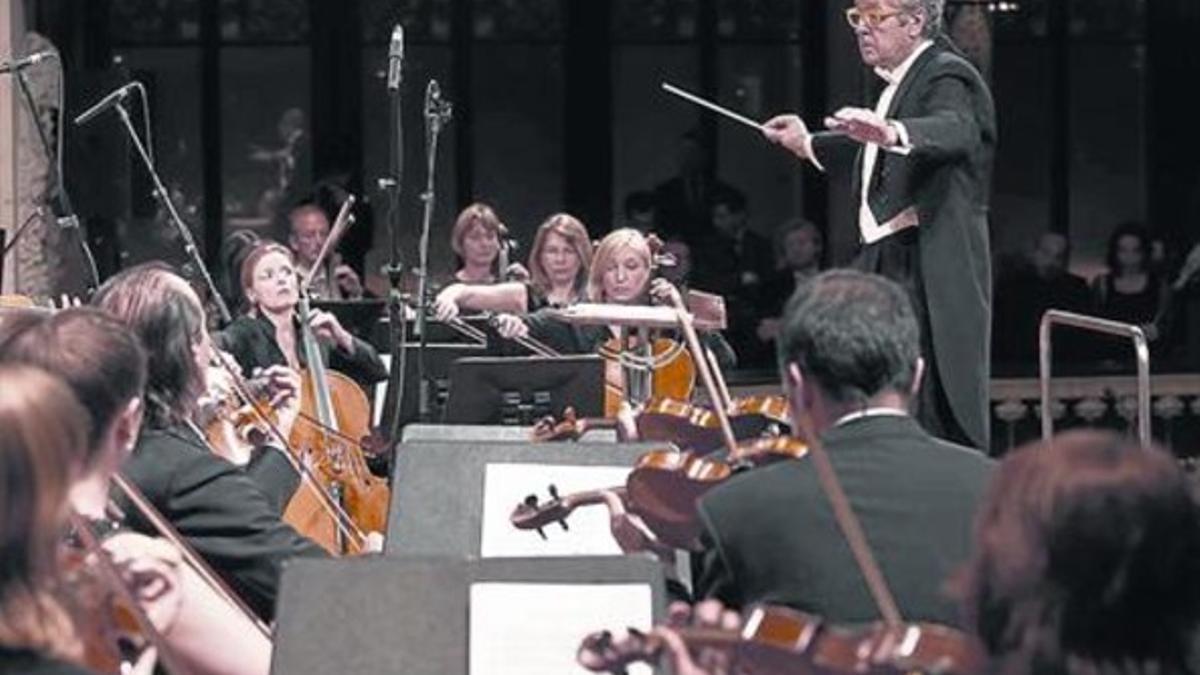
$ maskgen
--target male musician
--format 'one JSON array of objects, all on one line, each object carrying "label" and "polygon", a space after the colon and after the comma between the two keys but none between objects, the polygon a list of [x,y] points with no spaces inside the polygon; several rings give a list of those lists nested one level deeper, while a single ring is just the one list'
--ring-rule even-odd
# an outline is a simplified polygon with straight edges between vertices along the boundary
[{"label": "male musician", "polygon": [[[330,232],[330,222],[324,211],[314,203],[305,203],[293,209],[289,215],[289,247],[294,253],[299,274],[304,278],[316,262],[322,246]],[[328,269],[318,271],[310,288],[313,297],[328,300],[359,299],[363,298],[363,287],[359,276],[349,265],[338,263],[332,269],[332,280]]]},{"label": "male musician", "polygon": [[[907,412],[925,366],[919,352],[918,324],[906,292],[881,276],[850,270],[832,270],[800,285],[785,311],[778,345],[783,381],[793,421],[807,419],[823,442],[905,619],[956,622],[955,603],[941,593],[942,584],[969,552],[972,519],[993,462],[974,451],[931,437]],[[840,622],[871,621],[880,617],[808,457],[747,471],[709,492],[698,504],[704,552],[698,563],[695,597],[714,597],[737,609],[758,602],[784,604]]]},{"label": "male musician", "polygon": [[921,345],[928,372],[918,405],[918,418],[933,435],[987,450],[989,446],[989,344],[991,295],[987,227],[987,213],[996,129],[991,94],[978,72],[940,31],[944,0],[856,0],[846,16],[856,35],[861,58],[887,83],[874,109],[844,108],[824,121],[831,133],[811,133],[797,115],[782,115],[766,122],[765,136],[822,169],[854,154],[852,181],[860,239],[863,245],[853,266],[880,274],[899,282],[912,296],[922,330]]}]

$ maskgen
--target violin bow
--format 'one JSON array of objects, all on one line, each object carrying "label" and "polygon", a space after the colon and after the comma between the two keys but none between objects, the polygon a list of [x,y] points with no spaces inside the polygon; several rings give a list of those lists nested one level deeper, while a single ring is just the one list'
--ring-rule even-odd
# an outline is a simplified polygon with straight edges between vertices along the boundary
[{"label": "violin bow", "polygon": [[[351,210],[357,200],[353,194],[349,194],[342,204],[329,234],[323,243],[316,260],[303,279],[299,289],[300,294],[306,294],[330,252],[347,229],[354,221]],[[329,283],[333,283],[332,277]]]},{"label": "violin bow", "polygon": [[807,443],[811,459],[816,469],[819,482],[832,508],[836,521],[854,556],[857,565],[866,582],[884,622],[890,627],[899,627],[904,623],[897,604],[857,517],[843,489],[821,440],[814,430],[813,424],[807,412],[802,412],[795,421]]}]

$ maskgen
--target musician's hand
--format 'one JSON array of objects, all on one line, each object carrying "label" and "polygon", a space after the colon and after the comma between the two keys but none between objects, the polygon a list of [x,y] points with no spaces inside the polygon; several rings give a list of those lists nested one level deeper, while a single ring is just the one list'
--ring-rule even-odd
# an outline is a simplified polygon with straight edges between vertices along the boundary
[{"label": "musician's hand", "polygon": [[636,442],[640,441],[640,433],[637,427],[635,411],[627,400],[621,399],[615,418],[616,422],[616,429],[619,442]]},{"label": "musician's hand", "polygon": [[510,314],[499,314],[494,317],[494,322],[498,333],[503,337],[507,339],[521,338],[528,337],[529,333],[529,327],[521,318]]},{"label": "musician's hand", "polygon": [[364,544],[363,553],[382,553],[385,540],[384,536],[380,532],[372,531],[366,534]]},{"label": "musician's hand", "polygon": [[352,336],[340,323],[336,316],[329,312],[322,310],[314,310],[310,316],[310,325],[317,338],[329,344],[333,344],[342,351],[348,353],[352,352],[354,345]]},{"label": "musician's hand", "polygon": [[[205,392],[201,394],[197,402],[199,410],[209,409],[213,406],[222,405],[229,399],[233,390],[233,386],[227,368],[237,368],[237,363],[229,353],[213,348],[212,359],[205,369]],[[222,366],[222,360],[226,365]]]},{"label": "musician's hand", "polygon": [[171,544],[164,540],[130,532],[122,532],[104,539],[101,545],[111,558],[114,565],[152,623],[161,634],[167,632],[175,621],[184,600],[181,586],[182,558],[178,550]]},{"label": "musician's hand", "polygon": [[671,282],[664,278],[659,277],[652,280],[649,289],[649,294],[652,300],[659,304],[670,305],[674,305],[674,298],[681,297],[678,290]]},{"label": "musician's hand", "polygon": [[640,517],[627,511],[625,503],[621,496],[610,490],[605,490],[600,493],[610,513],[610,529],[622,552],[627,554],[641,552],[649,552],[665,565],[674,566],[676,557],[674,549],[658,540]]},{"label": "musician's hand", "polygon": [[522,282],[527,282],[531,280],[532,276],[530,272],[524,265],[519,262],[510,263],[503,273],[503,278],[509,281]]},{"label": "musician's hand", "polygon": [[680,602],[672,603],[668,610],[667,625],[654,628],[652,633],[662,638],[675,666],[675,671],[681,675],[723,675],[732,672],[731,654],[727,649],[699,647],[694,658],[683,640],[674,629],[685,628],[703,628],[734,632],[740,630],[742,622],[740,615],[736,612],[725,608],[718,600],[705,600],[693,606]]},{"label": "musician's hand", "polygon": [[713,599],[707,599],[693,605],[683,602],[673,602],[668,609],[668,625],[675,628],[686,627],[716,628],[721,630],[734,631],[739,630],[741,626],[741,616],[737,611],[726,608],[720,601]]},{"label": "musician's hand", "polygon": [[289,367],[282,365],[275,365],[255,372],[255,378],[263,382],[269,406],[278,413],[277,427],[282,436],[289,437],[300,410],[300,404],[302,384],[300,374]]},{"label": "musician's hand", "polygon": [[459,314],[458,300],[463,289],[463,284],[451,284],[442,290],[436,297],[433,302],[432,307],[435,318],[439,321],[445,322],[456,318]]},{"label": "musician's hand", "polygon": [[885,119],[871,110],[860,108],[847,107],[841,109],[831,116],[826,118],[825,122],[827,129],[844,133],[853,139],[862,143],[871,143],[884,147],[890,147],[896,145],[900,139],[896,128]]},{"label": "musician's hand", "polygon": [[811,135],[803,120],[798,115],[788,114],[774,117],[765,123],[763,133],[768,140],[782,146],[802,159],[810,159],[809,152],[811,147],[810,140]]},{"label": "musician's hand", "polygon": [[344,297],[351,299],[361,299],[363,295],[363,286],[358,274],[349,265],[341,264],[336,267],[334,271],[334,279],[336,284],[341,291]]}]

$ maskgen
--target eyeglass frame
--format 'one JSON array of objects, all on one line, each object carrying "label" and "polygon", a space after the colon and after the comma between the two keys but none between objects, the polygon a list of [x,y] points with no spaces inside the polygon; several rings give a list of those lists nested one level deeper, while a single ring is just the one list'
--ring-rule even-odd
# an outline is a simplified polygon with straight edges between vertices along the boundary
[{"label": "eyeglass frame", "polygon": [[[864,26],[869,29],[876,29],[887,19],[906,13],[901,10],[896,10],[885,12],[874,10],[863,11],[856,7],[850,7],[845,10],[845,15],[847,22],[853,30]],[[857,23],[854,17],[858,17],[861,23]],[[873,17],[869,19],[866,17]]]}]

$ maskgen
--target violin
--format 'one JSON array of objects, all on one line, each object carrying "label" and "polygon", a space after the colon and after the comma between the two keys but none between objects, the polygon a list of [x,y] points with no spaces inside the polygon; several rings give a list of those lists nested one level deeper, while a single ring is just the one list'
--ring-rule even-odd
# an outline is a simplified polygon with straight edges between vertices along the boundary
[{"label": "violin", "polygon": [[[816,673],[834,675],[903,675],[921,673],[932,675],[975,675],[985,672],[987,656],[982,644],[972,636],[946,626],[924,623],[911,623],[894,626],[879,622],[856,628],[832,625],[815,616],[782,607],[761,605],[748,610],[739,630],[697,627],[667,628],[682,639],[689,652],[716,650],[725,653],[722,661],[728,668],[720,673]],[[578,663],[594,672],[621,673],[634,662],[656,663],[667,649],[661,633],[646,634],[632,629],[628,638],[616,642],[607,630],[584,638],[577,654]]]},{"label": "violin", "polygon": [[[798,439],[781,437],[755,440],[738,446],[735,453],[724,459],[667,448],[648,452],[639,457],[624,486],[606,490],[621,497],[631,512],[640,517],[660,541],[675,548],[696,549],[701,529],[696,512],[696,504],[708,491],[727,480],[738,472],[777,461],[805,457],[808,448]],[[550,486],[550,501],[540,503],[536,495],[530,495],[514,509],[509,521],[518,529],[537,531],[545,539],[545,526],[558,522],[565,529],[567,517],[577,508],[605,503],[603,489],[560,496],[554,486]]]},{"label": "violin", "polygon": [[116,675],[127,673],[152,648],[156,648],[158,661],[172,672],[188,672],[178,667],[177,660],[160,633],[143,609],[100,542],[90,523],[76,514],[70,514],[71,535],[60,551],[60,581],[57,595],[68,610],[83,649],[82,662],[96,672]]},{"label": "violin", "polygon": [[[725,441],[719,417],[712,408],[696,405],[673,399],[654,397],[635,416],[640,439],[654,441],[670,441],[682,448],[701,454],[707,454],[725,447]],[[727,414],[734,438],[739,441],[765,436],[778,436],[783,434],[787,416],[787,405],[781,396],[759,396],[735,400]]]}]

